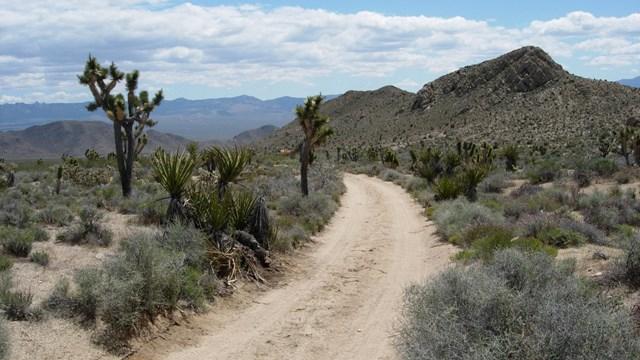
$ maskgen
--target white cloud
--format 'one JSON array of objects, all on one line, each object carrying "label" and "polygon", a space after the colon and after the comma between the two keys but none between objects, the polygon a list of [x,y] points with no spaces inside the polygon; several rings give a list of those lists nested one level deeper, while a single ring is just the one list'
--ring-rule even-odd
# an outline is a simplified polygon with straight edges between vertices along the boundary
[{"label": "white cloud", "polygon": [[390,16],[366,11],[348,14],[297,7],[266,8],[254,5],[230,6],[200,6],[189,3],[174,5],[164,0],[70,0],[64,1],[24,0],[3,5],[0,15],[0,91],[10,94],[17,89],[30,88],[29,94],[78,94],[87,93],[75,82],[75,75],[81,71],[83,61],[90,52],[103,61],[115,61],[124,70],[141,69],[143,86],[196,85],[227,88],[258,81],[269,83],[294,82],[308,84],[321,77],[350,77],[383,78],[397,71],[408,69],[438,75],[468,64],[484,60],[524,45],[539,45],[560,60],[576,55],[585,57],[585,62],[594,66],[627,66],[639,57],[640,14],[618,17],[599,17],[583,12],[572,12],[561,18],[534,22],[523,28],[508,28],[497,26],[492,22],[472,20],[460,17]]}]

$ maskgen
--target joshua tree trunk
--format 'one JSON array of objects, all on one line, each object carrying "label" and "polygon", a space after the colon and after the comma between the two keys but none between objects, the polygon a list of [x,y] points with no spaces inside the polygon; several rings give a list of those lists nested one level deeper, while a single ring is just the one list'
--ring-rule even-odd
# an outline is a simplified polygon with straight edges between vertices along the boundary
[{"label": "joshua tree trunk", "polygon": [[301,149],[300,158],[301,168],[300,172],[301,176],[301,189],[303,196],[308,196],[309,192],[308,187],[308,168],[310,157],[310,150],[309,145],[307,140],[305,140],[302,145]]}]

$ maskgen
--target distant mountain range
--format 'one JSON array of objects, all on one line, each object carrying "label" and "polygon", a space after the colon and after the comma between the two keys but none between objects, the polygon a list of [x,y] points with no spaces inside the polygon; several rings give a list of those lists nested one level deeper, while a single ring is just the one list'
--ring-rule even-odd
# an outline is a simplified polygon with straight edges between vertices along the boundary
[{"label": "distant mountain range", "polygon": [[[261,100],[257,98],[248,96],[200,100],[177,99],[164,101],[151,116],[159,123],[153,128],[158,131],[166,132],[199,140],[227,140],[245,131],[255,129],[266,125],[281,126],[294,119],[294,108],[298,105],[303,103],[304,98],[282,97],[270,100]],[[30,126],[65,120],[96,120],[108,122],[105,116],[101,111],[89,112],[85,109],[85,103],[65,103],[49,104],[43,103],[25,104],[0,104],[0,131],[25,129]]]},{"label": "distant mountain range", "polygon": [[[464,67],[428,83],[415,94],[390,86],[373,91],[350,91],[324,104],[322,112],[329,116],[336,134],[328,140],[328,147],[364,148],[370,146],[387,146],[398,147],[445,144],[451,145],[460,140],[479,142],[516,143],[523,147],[544,146],[547,150],[562,154],[569,152],[597,151],[597,136],[604,130],[617,128],[631,117],[640,115],[640,90],[613,82],[588,79],[568,73],[544,51],[536,47],[524,47],[479,64]],[[296,147],[300,142],[301,132],[297,123],[291,122],[264,140],[264,147],[272,150]]]},{"label": "distant mountain range", "polygon": [[619,80],[618,83],[628,86],[638,88],[640,88],[640,76],[634,78],[628,79]]},{"label": "distant mountain range", "polygon": [[[0,157],[8,159],[55,159],[66,153],[73,156],[83,156],[86,149],[93,148],[103,155],[114,151],[113,128],[109,123],[97,121],[61,121],[30,127],[24,130],[0,132]],[[167,150],[174,150],[180,147],[184,148],[190,140],[180,136],[164,133],[152,129],[147,132],[149,141],[143,152],[147,153],[153,151],[159,146]]]}]

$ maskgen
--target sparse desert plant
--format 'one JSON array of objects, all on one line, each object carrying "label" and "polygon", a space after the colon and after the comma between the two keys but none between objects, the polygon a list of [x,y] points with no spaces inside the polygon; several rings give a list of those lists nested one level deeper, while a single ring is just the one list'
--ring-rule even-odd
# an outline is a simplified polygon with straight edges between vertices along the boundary
[{"label": "sparse desert plant", "polygon": [[15,321],[19,321],[28,320],[32,313],[31,304],[32,304],[33,296],[30,292],[20,291],[4,291],[0,296],[0,306],[4,311],[5,316],[10,320]]},{"label": "sparse desert plant", "polygon": [[516,358],[521,359],[538,359],[542,356],[551,359],[630,359],[640,356],[640,343],[634,334],[634,327],[627,311],[619,307],[581,283],[566,263],[555,264],[552,258],[540,252],[525,253],[510,249],[496,252],[490,263],[450,269],[424,284],[411,286],[406,293],[399,337],[396,343],[404,359],[410,360],[439,359],[463,359],[468,360]]},{"label": "sparse desert plant", "polygon": [[489,175],[483,179],[483,181],[479,185],[480,190],[486,193],[500,193],[511,184],[508,182],[507,177],[503,172],[498,172]]},{"label": "sparse desert plant", "polygon": [[44,267],[48,266],[50,259],[49,260],[49,255],[47,252],[43,251],[35,251],[31,253],[30,258],[31,261]]},{"label": "sparse desert plant", "polygon": [[48,207],[41,210],[37,213],[37,218],[39,222],[47,224],[52,225],[62,226],[67,225],[72,221],[74,217],[72,212],[68,208],[64,206],[51,206],[53,207]]},{"label": "sparse desert plant", "polygon": [[[133,168],[136,158],[148,141],[144,131],[145,127],[151,127],[156,124],[150,117],[151,113],[163,100],[162,89],[156,93],[153,99],[149,98],[148,92],[142,90],[138,95],[136,92],[138,85],[139,72],[136,70],[126,75],[118,70],[115,64],[111,64],[108,69],[101,66],[95,57],[89,56],[83,74],[78,76],[79,83],[90,88],[94,101],[87,106],[88,111],[94,111],[101,108],[111,121],[114,128],[115,152],[122,189],[123,196],[128,197],[131,193],[131,186],[133,175]],[[112,95],[111,92],[116,88],[117,84],[125,78],[127,94]]]},{"label": "sparse desert plant", "polygon": [[57,235],[57,241],[68,243],[75,245],[86,243],[95,244],[101,246],[110,246],[112,239],[112,235],[111,231],[103,227],[100,222],[103,216],[95,207],[89,206],[83,206],[79,213],[80,223],[74,225]]},{"label": "sparse desert plant", "polygon": [[319,112],[324,98],[320,95],[308,97],[303,105],[296,106],[296,114],[297,120],[302,129],[304,136],[302,143],[299,145],[300,163],[301,189],[303,196],[308,196],[309,192],[308,183],[308,167],[313,161],[315,148],[323,144],[333,133],[333,129],[328,126],[329,118]]},{"label": "sparse desert plant", "polygon": [[3,254],[0,254],[0,273],[10,269],[13,265],[13,261],[7,256]]},{"label": "sparse desert plant", "polygon": [[6,327],[4,320],[0,317],[0,360],[9,359],[11,349],[10,348],[11,337],[10,337],[8,329]]},{"label": "sparse desert plant", "polygon": [[401,178],[402,174],[392,169],[385,169],[380,173],[380,177],[385,181],[388,181],[393,182]]}]

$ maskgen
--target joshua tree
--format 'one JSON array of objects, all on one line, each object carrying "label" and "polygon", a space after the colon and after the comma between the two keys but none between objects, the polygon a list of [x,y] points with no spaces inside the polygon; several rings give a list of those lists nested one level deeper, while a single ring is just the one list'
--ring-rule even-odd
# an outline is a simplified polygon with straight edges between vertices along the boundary
[{"label": "joshua tree", "polygon": [[[89,56],[83,74],[78,76],[81,85],[88,86],[95,100],[86,107],[90,112],[101,108],[113,123],[116,156],[123,196],[128,197],[131,193],[131,185],[133,174],[134,161],[148,141],[144,131],[146,126],[151,127],[156,124],[150,117],[151,112],[159,105],[163,99],[162,89],[156,93],[153,99],[149,98],[149,92],[143,91],[136,94],[138,84],[139,72],[135,70],[125,75],[112,63],[107,69],[101,66],[95,57]],[[121,94],[115,95],[111,94],[119,82],[126,79],[126,95]]]},{"label": "joshua tree", "polygon": [[630,157],[632,151],[634,134],[634,130],[628,126],[624,126],[617,134],[618,146],[617,152],[625,158],[625,162],[627,166],[631,166]]},{"label": "joshua tree", "polygon": [[152,162],[158,181],[169,194],[170,198],[170,203],[167,212],[167,220],[171,221],[178,217],[184,217],[184,210],[182,200],[183,194],[185,193],[187,184],[191,178],[192,172],[195,166],[195,160],[191,155],[178,152],[172,155],[168,154],[164,151],[157,151],[154,156]]},{"label": "joshua tree", "polygon": [[598,150],[603,158],[606,158],[613,149],[613,145],[615,141],[613,138],[613,134],[609,131],[604,131],[599,134],[598,139]]},{"label": "joshua tree", "polygon": [[324,99],[321,95],[313,96],[307,98],[304,104],[296,107],[296,111],[297,119],[303,131],[304,137],[303,141],[300,145],[301,183],[301,189],[303,196],[307,196],[309,192],[308,187],[308,166],[313,160],[314,149],[324,143],[333,132],[332,128],[328,126],[329,119],[327,116],[320,114],[320,108]]}]

